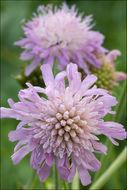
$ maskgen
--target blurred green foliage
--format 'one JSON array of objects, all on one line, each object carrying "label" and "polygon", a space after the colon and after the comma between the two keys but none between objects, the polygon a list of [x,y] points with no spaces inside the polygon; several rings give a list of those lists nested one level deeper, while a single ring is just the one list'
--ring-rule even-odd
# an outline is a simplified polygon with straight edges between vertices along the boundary
[{"label": "blurred green foliage", "polygon": [[[12,97],[14,101],[18,101],[17,95],[21,87],[11,76],[20,73],[20,67],[25,64],[19,59],[21,49],[14,46],[14,42],[19,40],[23,36],[23,32],[21,28],[21,23],[23,19],[31,19],[32,13],[36,11],[37,6],[41,4],[47,4],[51,3],[59,5],[63,1],[46,1],[48,0],[40,1],[12,1],[2,1],[1,4],[1,106],[8,107],[7,99]],[[126,68],[126,2],[121,0],[119,1],[97,1],[93,0],[89,1],[73,0],[67,0],[68,5],[76,4],[80,12],[84,12],[85,15],[93,14],[94,23],[96,20],[96,25],[93,29],[98,30],[106,36],[104,44],[105,47],[110,50],[115,49],[119,49],[122,54],[118,59],[119,64],[116,64],[116,69],[125,72]],[[9,142],[8,138],[8,134],[10,130],[15,130],[18,121],[10,119],[2,119],[1,124],[1,189],[23,189],[28,182],[32,175],[32,170],[29,163],[30,155],[26,156],[19,164],[15,166],[13,165],[10,157],[13,153],[13,148],[16,143]],[[103,188],[104,189],[127,189],[126,178],[127,176],[125,163],[120,170],[115,174]],[[117,156],[122,150],[125,145],[125,141],[121,141],[119,147],[113,146],[114,151],[109,153],[105,165],[105,169]],[[52,171],[49,178],[42,184],[37,176],[34,189],[52,189]],[[126,127],[126,98],[125,95],[122,101],[121,110],[117,121],[121,123]],[[113,94],[119,99],[121,93],[125,82],[121,82],[119,86],[114,88]],[[88,187],[82,187],[81,185],[81,189],[88,189]],[[100,158],[100,155],[97,156]],[[94,175],[92,172],[92,176]]]}]

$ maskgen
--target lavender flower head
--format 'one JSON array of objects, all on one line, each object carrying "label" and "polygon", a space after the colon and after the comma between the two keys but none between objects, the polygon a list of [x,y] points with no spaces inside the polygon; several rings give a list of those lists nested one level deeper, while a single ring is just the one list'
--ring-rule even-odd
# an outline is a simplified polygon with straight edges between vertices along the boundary
[{"label": "lavender flower head", "polygon": [[[107,90],[97,88],[93,85],[97,78],[95,75],[89,75],[81,82],[81,73],[78,72],[77,65],[69,63],[66,70],[61,72],[54,77],[52,71],[51,65],[47,64],[42,65],[41,68],[46,88],[35,87],[28,83],[27,84],[28,88],[20,91],[18,95],[20,101],[16,103],[11,99],[8,100],[11,108],[1,108],[1,118],[14,118],[21,121],[17,127],[17,129],[9,133],[9,137],[10,141],[19,141],[14,150],[14,154],[12,156],[13,163],[18,164],[22,158],[30,152],[32,152],[30,164],[31,163],[32,168],[36,169],[42,182],[48,177],[54,160],[56,164],[56,166],[61,178],[66,181],[71,182],[75,174],[77,168],[79,176],[83,185],[87,185],[91,183],[91,178],[87,170],[96,171],[100,168],[101,164],[96,158],[93,153],[96,152],[106,154],[107,148],[99,140],[98,135],[102,134],[106,136],[111,140],[113,144],[118,145],[114,138],[121,140],[125,139],[126,133],[122,125],[115,122],[104,122],[103,118],[107,113],[114,114],[114,111],[111,110],[111,106],[115,106],[117,103],[116,98],[108,94]],[[45,94],[47,98],[43,98],[38,95],[38,93]],[[65,86],[65,81],[66,77],[68,81],[68,87]]]},{"label": "lavender flower head", "polygon": [[100,60],[96,57],[95,53],[98,53],[102,55],[107,51],[101,46],[104,40],[104,36],[98,32],[91,30],[92,27],[91,22],[92,20],[91,15],[86,17],[82,19],[82,14],[78,15],[78,12],[73,5],[70,9],[64,2],[60,8],[54,7],[53,9],[52,5],[44,6],[39,6],[37,12],[32,19],[32,20],[27,22],[23,28],[25,36],[24,38],[14,44],[20,46],[25,49],[21,56],[21,60],[33,60],[30,65],[26,68],[25,73],[26,76],[30,75],[31,72],[42,62],[53,65],[56,58],[59,63],[58,68],[61,69],[65,68],[70,61],[74,62],[88,74],[89,74],[89,70],[87,65],[87,61],[98,68],[102,65],[101,64]]}]

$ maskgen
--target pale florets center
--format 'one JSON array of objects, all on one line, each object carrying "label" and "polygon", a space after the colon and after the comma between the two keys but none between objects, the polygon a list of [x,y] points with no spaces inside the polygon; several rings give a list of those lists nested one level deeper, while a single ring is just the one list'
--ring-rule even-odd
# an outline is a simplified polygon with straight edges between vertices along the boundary
[{"label": "pale florets center", "polygon": [[[69,110],[67,110],[65,106],[62,103],[58,108],[57,112],[54,117],[48,118],[46,121],[47,125],[50,126],[50,125],[53,127],[49,128],[48,127],[50,135],[48,137],[49,141],[48,146],[49,147],[52,147],[52,151],[55,153],[61,153],[61,157],[66,153],[71,154],[74,147],[77,143],[79,143],[83,136],[85,132],[85,127],[87,126],[87,122],[84,118],[84,121],[77,112],[78,112],[75,107],[73,107]],[[45,147],[45,145],[46,141],[42,147]],[[46,149],[47,147],[46,145]],[[54,144],[51,144],[52,143]],[[49,148],[47,149],[48,150]]]}]

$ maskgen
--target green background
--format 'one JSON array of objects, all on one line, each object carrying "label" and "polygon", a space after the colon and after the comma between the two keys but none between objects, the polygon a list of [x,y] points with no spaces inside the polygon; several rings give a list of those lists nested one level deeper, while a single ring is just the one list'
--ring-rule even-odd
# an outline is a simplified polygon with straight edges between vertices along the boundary
[{"label": "green background", "polygon": [[[24,19],[30,19],[33,12],[35,12],[38,5],[51,3],[59,5],[62,1],[26,1],[2,1],[1,4],[1,106],[8,107],[7,99],[12,97],[14,101],[18,101],[17,94],[21,88],[19,84],[13,79],[12,75],[19,74],[20,72],[20,67],[24,64],[19,58],[21,50],[20,48],[13,45],[15,41],[17,41],[23,36],[23,32],[21,28],[21,21]],[[84,12],[85,15],[89,15],[92,14],[95,22],[96,20],[96,25],[93,29],[98,30],[106,36],[105,38],[104,45],[109,50],[115,49],[119,49],[122,54],[117,60],[116,68],[117,70],[126,72],[126,7],[125,9],[126,1],[91,1],[69,0],[65,2],[70,6],[75,3],[79,9],[79,12]],[[26,156],[18,165],[14,166],[10,158],[13,153],[13,150],[16,143],[9,142],[8,137],[9,131],[14,130],[19,122],[12,119],[2,119],[1,122],[1,189],[23,189],[30,179],[32,174],[32,170],[29,163],[30,155]],[[127,189],[126,179],[127,175],[126,170],[126,165],[124,164],[110,179],[105,185],[102,189]],[[121,152],[125,145],[125,141],[121,141],[119,147],[112,146],[114,151],[109,153],[106,159],[105,167],[103,173],[107,167],[117,156]],[[121,109],[117,122],[122,123],[126,128],[126,100],[125,95],[122,99]],[[36,189],[52,189],[52,171],[50,176],[43,185],[37,176],[36,183]],[[119,100],[122,92],[126,82],[120,82],[119,86],[114,88],[113,93],[117,98]],[[81,189],[88,189],[88,187],[82,187],[81,185]],[[100,154],[98,157],[100,158]]]}]

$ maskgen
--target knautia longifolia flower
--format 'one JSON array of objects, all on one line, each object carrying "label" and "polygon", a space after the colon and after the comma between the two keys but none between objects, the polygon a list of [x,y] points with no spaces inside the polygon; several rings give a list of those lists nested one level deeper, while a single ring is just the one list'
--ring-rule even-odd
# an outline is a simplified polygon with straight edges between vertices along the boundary
[{"label": "knautia longifolia flower", "polygon": [[[66,70],[61,72],[54,77],[52,71],[51,65],[47,64],[42,65],[41,68],[46,88],[35,87],[28,83],[27,84],[28,88],[20,91],[18,96],[21,102],[14,103],[12,99],[8,100],[11,108],[1,108],[1,118],[16,118],[17,120],[21,120],[16,130],[10,132],[9,137],[10,141],[19,141],[14,150],[14,154],[12,155],[12,159],[15,164],[19,163],[22,158],[30,152],[32,152],[30,164],[31,163],[32,168],[36,169],[42,182],[49,176],[50,170],[53,164],[53,160],[55,160],[56,166],[61,178],[66,181],[71,182],[75,174],[77,168],[79,176],[83,185],[87,185],[91,182],[91,178],[87,170],[96,171],[100,168],[101,164],[96,158],[93,153],[96,152],[106,154],[106,148],[99,140],[98,135],[102,134],[106,136],[111,140],[113,144],[118,145],[114,138],[122,140],[126,137],[126,132],[121,124],[114,122],[104,122],[103,118],[107,113],[114,114],[114,110],[113,112],[110,107],[117,104],[116,98],[108,94],[106,90],[97,88],[93,85],[97,78],[95,75],[89,75],[81,82],[81,73],[78,72],[77,65],[69,63]],[[46,98],[38,96],[39,93],[45,94]],[[68,87],[65,86],[65,79],[68,80]]]},{"label": "knautia longifolia flower", "polygon": [[61,69],[65,68],[70,61],[77,63],[79,67],[83,69],[88,75],[89,72],[87,62],[99,68],[101,63],[97,58],[95,54],[96,52],[100,54],[105,54],[103,53],[107,50],[102,47],[103,39],[104,41],[104,36],[98,32],[91,30],[92,27],[91,22],[92,20],[91,15],[86,17],[82,19],[82,14],[78,15],[78,12],[73,5],[70,9],[65,3],[59,8],[55,7],[53,9],[52,5],[44,6],[39,6],[37,13],[34,16],[32,20],[27,22],[23,28],[25,36],[24,38],[14,44],[21,46],[25,51],[21,55],[21,60],[28,60],[32,59],[33,60],[30,65],[26,68],[25,73],[27,77],[41,62],[52,64],[53,65],[56,58],[59,62],[58,68]]},{"label": "knautia longifolia flower", "polygon": [[[117,86],[119,81],[127,79],[127,74],[123,72],[120,72],[116,71],[115,66],[115,61],[117,57],[117,56],[121,55],[120,51],[116,50],[113,50],[107,54],[103,55],[104,56],[99,55],[97,56],[98,58],[101,62],[101,66],[100,68],[96,68],[96,67],[89,64],[89,67],[90,73],[95,75],[99,79],[94,83],[98,86],[96,87],[102,88],[108,90],[112,90],[114,86]],[[82,78],[86,77],[86,75],[82,69],[80,70],[82,73]]]}]

